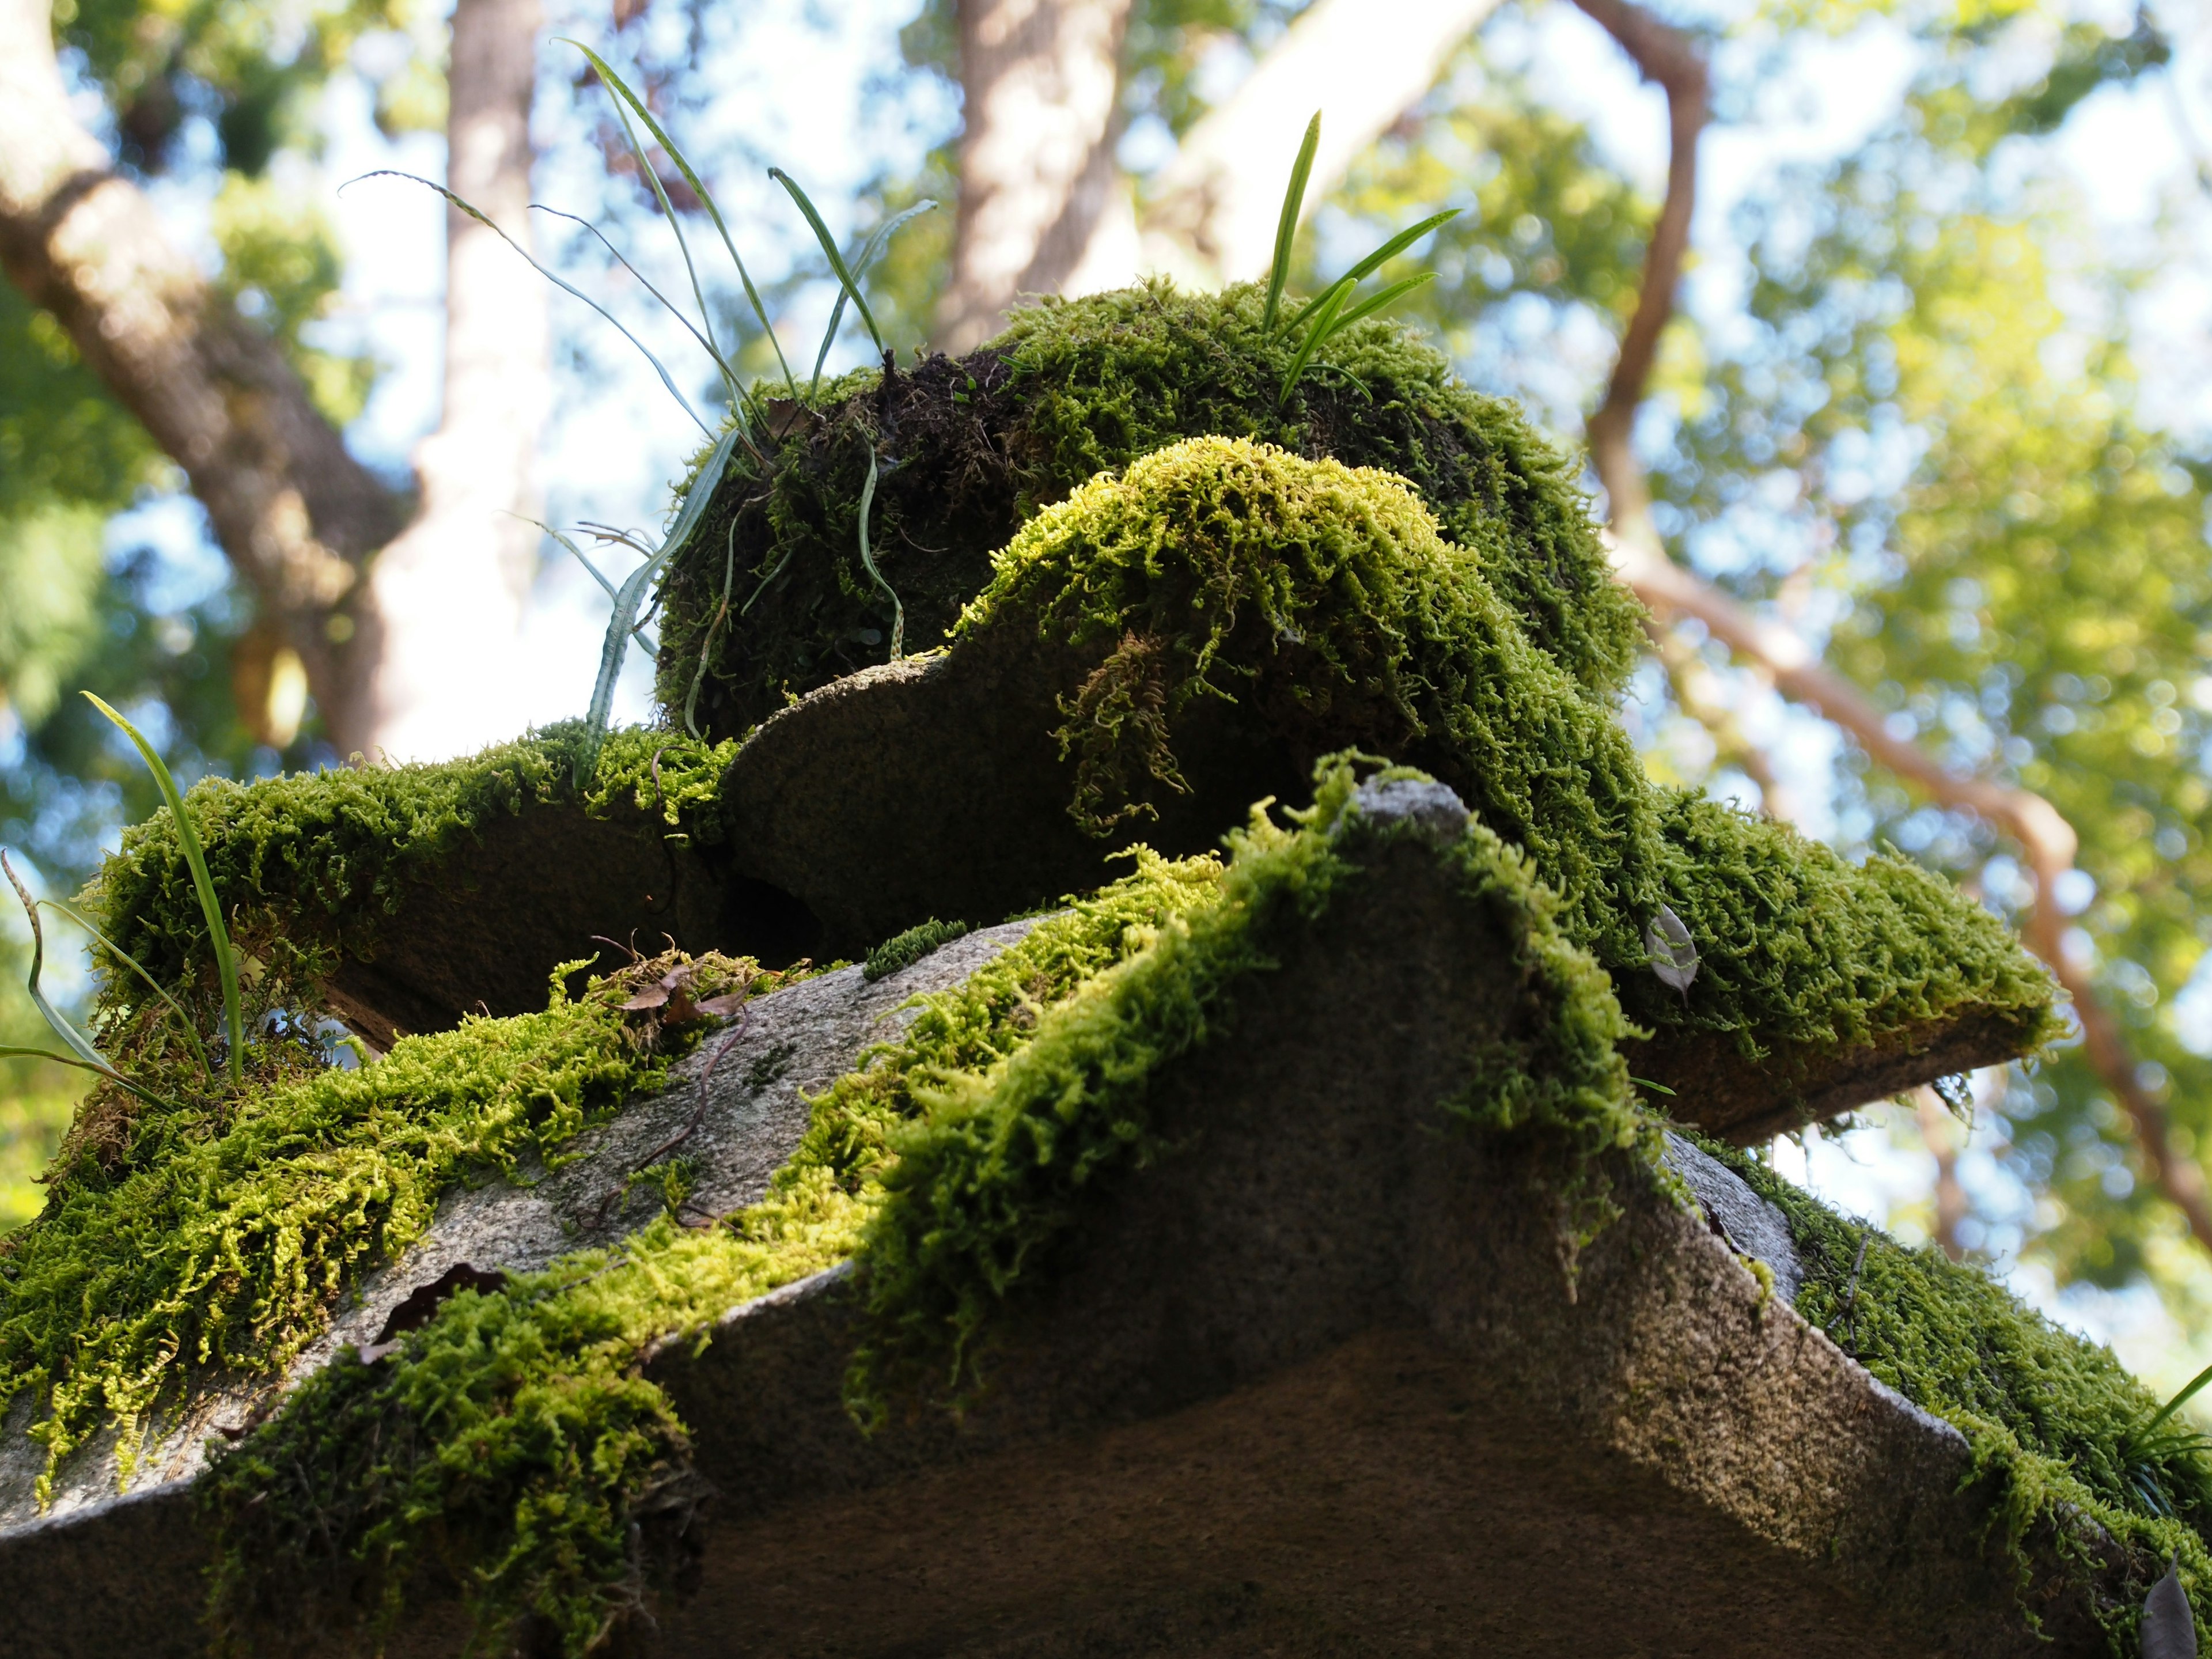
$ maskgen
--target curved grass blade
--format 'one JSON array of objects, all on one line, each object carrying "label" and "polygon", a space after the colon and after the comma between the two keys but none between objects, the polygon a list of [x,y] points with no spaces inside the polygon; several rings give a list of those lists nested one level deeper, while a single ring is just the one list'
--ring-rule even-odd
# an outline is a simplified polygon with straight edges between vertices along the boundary
[{"label": "curved grass blade", "polygon": [[1450,210],[1431,216],[1390,238],[1340,276],[1286,321],[1286,328],[1295,332],[1308,318],[1317,317],[1317,307],[1339,290],[1351,289],[1434,229],[1457,216],[1462,210]]},{"label": "curved grass blade", "polygon": [[1289,270],[1292,248],[1321,131],[1322,112],[1316,109],[1306,130],[1289,179],[1279,222],[1263,320],[1263,332],[1272,335]]},{"label": "curved grass blade", "polygon": [[1404,279],[1384,289],[1330,320],[1324,340],[1393,303],[1403,295],[1436,279],[1436,272],[1428,271]]},{"label": "curved grass blade", "polygon": [[769,175],[784,186],[805,217],[826,257],[832,271],[836,275],[867,329],[878,353],[884,349],[880,332],[855,279],[819,214],[796,180],[779,167],[770,167]]},{"label": "curved grass blade", "polygon": [[898,661],[902,654],[903,610],[898,596],[875,565],[872,556],[868,526],[878,475],[877,459],[872,441],[868,447],[869,469],[860,499],[859,512],[859,548],[863,564],[869,575],[890,599],[894,607],[894,623],[890,641],[890,660]]},{"label": "curved grass blade", "polygon": [[683,177],[706,209],[738,270],[745,295],[777,357],[791,396],[798,396],[796,383],[757,291],[735,246],[716,202],[680,150],[626,82],[591,48],[568,37],[556,37],[563,43],[576,46],[607,84],[628,105],[677,166]]},{"label": "curved grass blade", "polygon": [[82,693],[102,714],[129,735],[153,776],[175,823],[218,964],[228,1045],[228,1068],[233,1085],[241,1083],[245,1038],[237,959],[195,826],[184,809],[182,797],[164,762],[133,724],[88,690]]},{"label": "curved grass blade", "polygon": [[1332,331],[1333,321],[1350,291],[1348,286],[1339,284],[1324,299],[1316,302],[1319,313],[1297,350],[1282,381],[1279,392],[1279,402],[1286,400],[1291,390],[1321,344]]},{"label": "curved grass blade", "polygon": [[686,330],[714,361],[726,386],[734,386],[736,376],[733,369],[711,337],[704,333],[621,252],[606,235],[594,224],[580,216],[540,203],[532,203],[529,209],[571,222],[592,234],[617,262]]},{"label": "curved grass blade", "polygon": [[696,739],[702,737],[696,722],[696,705],[708,672],[718,633],[727,617],[734,574],[734,535],[738,522],[733,515],[727,532],[725,580],[720,603],[702,644],[698,665],[686,699],[684,712],[686,728]]},{"label": "curved grass blade", "polygon": [[[933,198],[924,198],[878,227],[853,266],[855,280],[864,280],[868,268],[881,252],[891,234],[922,213],[934,210],[938,204]],[[842,286],[814,364],[808,395],[810,402],[817,392],[823,365],[841,325],[848,297]]]},{"label": "curved grass blade", "polygon": [[734,410],[738,401],[737,376],[714,337],[713,319],[680,220],[659,176],[636,133],[621,97],[617,98],[613,106],[640,173],[646,179],[677,241],[695,297],[710,355],[724,380],[726,400]]},{"label": "curved grass blade", "polygon": [[603,646],[601,664],[587,717],[584,741],[575,761],[574,782],[580,792],[594,773],[609,722],[614,693],[633,630],[639,625],[639,610],[655,575],[691,536],[720,483],[743,432],[735,422],[717,442],[686,494],[681,511],[659,550],[631,573],[615,592],[613,611]]},{"label": "curved grass blade", "polygon": [[49,898],[38,902],[63,915],[94,937],[111,955],[134,971],[176,1017],[179,1026],[199,1061],[204,1073],[212,1081],[215,1071],[193,1024],[176,999],[143,965],[127,953],[90,920],[66,902]]},{"label": "curved grass blade", "polygon": [[51,1004],[40,986],[43,965],[43,938],[35,903],[0,851],[0,866],[24,906],[32,927],[33,950],[27,985],[28,995],[44,1018],[72,1054],[64,1055],[38,1048],[13,1046],[0,1048],[0,1055],[21,1058],[40,1058],[101,1074],[149,1103],[167,1109],[175,1109],[173,1103],[141,1086],[118,1070],[82,1031]]},{"label": "curved grass blade", "polygon": [[641,341],[602,306],[539,263],[485,215],[449,189],[422,177],[398,169],[376,169],[347,181],[347,185],[380,176],[390,176],[414,182],[436,192],[459,211],[495,232],[544,278],[591,307],[620,331],[653,366],[667,390],[702,429],[711,436],[712,429],[678,389],[665,366]]}]

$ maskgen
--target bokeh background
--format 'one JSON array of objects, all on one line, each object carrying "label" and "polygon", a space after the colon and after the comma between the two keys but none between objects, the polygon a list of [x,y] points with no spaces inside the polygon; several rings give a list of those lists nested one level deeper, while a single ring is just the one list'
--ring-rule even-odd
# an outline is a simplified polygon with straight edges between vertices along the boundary
[{"label": "bokeh background", "polygon": [[[638,87],[720,205],[786,352],[807,365],[837,294],[811,236],[765,169],[789,168],[848,246],[895,210],[934,198],[867,279],[880,326],[898,349],[972,344],[1018,290],[1096,288],[1153,269],[1193,283],[1253,274],[1233,223],[1240,200],[1271,216],[1306,115],[1321,106],[1332,137],[1298,248],[1298,286],[1325,283],[1395,228],[1444,207],[1463,211],[1384,274],[1437,274],[1397,307],[1483,389],[1514,398],[1577,454],[1594,413],[1610,407],[1626,446],[1588,483],[1632,563],[1656,558],[1706,610],[1662,610],[1623,715],[1656,776],[1704,785],[1855,854],[1891,846],[1953,876],[2059,961],[2106,1036],[1773,1146],[1776,1163],[1845,1206],[1990,1269],[2166,1387],[2212,1358],[2212,14],[2180,0],[1366,0],[1348,34],[1341,0],[0,0],[10,39],[53,40],[1,81],[0,310],[0,838],[43,890],[72,892],[153,800],[140,767],[73,693],[94,688],[154,733],[180,780],[460,752],[585,707],[606,609],[592,579],[516,515],[652,529],[700,431],[622,333],[391,170],[465,181],[544,264],[635,332],[710,421],[722,395],[708,361],[640,283],[690,292],[649,170],[692,238],[708,308],[750,371],[775,360],[695,194],[657,145],[641,165],[570,37],[599,50]],[[336,429],[412,561],[343,548],[350,589],[280,593],[205,505],[210,486],[86,333],[100,328],[28,227],[59,190],[129,208],[151,253],[117,266],[194,329],[246,331],[289,368],[289,396]],[[76,1091],[58,1067],[0,1060],[0,1228],[26,1221]],[[1664,261],[1649,372],[1620,375],[1670,183],[1685,250]],[[27,931],[0,914],[0,1044],[43,1039],[21,984]],[[2078,844],[2063,858],[2023,830],[2027,791],[2054,807]],[[53,921],[49,985],[83,999],[82,945]],[[507,162],[477,151],[487,107],[527,125]],[[1808,702],[1802,663],[1856,692],[1855,712]],[[620,714],[649,718],[642,659],[623,684]],[[872,355],[848,317],[830,367]]]}]

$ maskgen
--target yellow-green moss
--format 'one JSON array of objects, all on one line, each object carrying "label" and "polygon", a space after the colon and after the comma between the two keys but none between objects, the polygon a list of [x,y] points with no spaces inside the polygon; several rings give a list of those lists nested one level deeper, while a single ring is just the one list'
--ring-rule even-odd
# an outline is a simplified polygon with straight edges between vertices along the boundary
[{"label": "yellow-green moss", "polygon": [[1574,682],[1604,698],[1622,685],[1639,646],[1640,607],[1612,578],[1571,463],[1532,432],[1516,408],[1460,384],[1443,356],[1394,322],[1373,319],[1334,336],[1285,402],[1277,394],[1291,353],[1262,328],[1263,295],[1249,283],[1217,294],[1186,294],[1158,280],[1135,288],[1018,310],[1005,334],[961,361],[933,356],[886,380],[873,369],[840,380],[775,441],[769,480],[729,480],[664,580],[658,696],[678,725],[694,701],[700,731],[738,736],[786,700],[887,656],[892,608],[860,557],[858,514],[872,447],[878,458],[869,537],[876,564],[904,606],[908,650],[928,648],[990,577],[990,556],[1028,518],[1094,476],[1182,438],[1216,434],[1261,439],[1300,453],[1387,468],[1409,480],[1455,540],[1482,558],[1504,604]]},{"label": "yellow-green moss", "polygon": [[[2014,1016],[2028,1047],[2051,1030],[2051,983],[1994,917],[1916,866],[1885,857],[1856,866],[1779,824],[1650,782],[1626,733],[1525,632],[1494,586],[1492,562],[1444,538],[1434,516],[1401,479],[1242,440],[1203,437],[1154,452],[1039,514],[998,556],[992,581],[962,616],[956,639],[1015,628],[1105,654],[1091,680],[1063,711],[1062,743],[1079,763],[1073,810],[1093,827],[1109,825],[1181,787],[1176,734],[1210,702],[1228,698],[1257,711],[1277,738],[1312,756],[1352,743],[1423,769],[1452,785],[1561,897],[1563,931],[1606,966],[1631,1017],[1651,1029],[1729,1033],[1747,1054],[1783,1042],[1852,1043],[1971,1005]],[[1691,927],[1702,963],[1686,1006],[1649,970],[1643,930],[1663,902]]]},{"label": "yellow-green moss", "polygon": [[[42,1213],[0,1243],[0,1409],[27,1391],[41,1401],[37,1429],[52,1466],[106,1422],[121,1425],[126,1477],[137,1427],[205,1367],[252,1374],[276,1371],[325,1328],[330,1307],[365,1263],[389,1259],[424,1231],[441,1191],[462,1178],[514,1170],[520,1160],[552,1158],[580,1129],[657,1085],[686,1033],[647,1044],[618,1008],[629,981],[595,981],[579,1001],[567,1000],[557,976],[546,1012],[506,1020],[467,1019],[456,1031],[404,1039],[375,1065],[254,1078],[235,1095],[184,1091],[173,1112],[144,1107],[94,1123],[104,1097],[89,1100],[54,1172]],[[703,994],[752,976],[752,965],[706,959]]]},{"label": "yellow-green moss", "polygon": [[[2024,1564],[2023,1547],[2033,1534],[2045,1547],[2078,1547],[2078,1522],[2087,1521],[2134,1553],[2148,1574],[2103,1608],[2114,1657],[2136,1653],[2135,1623],[2151,1580],[2177,1555],[2193,1601],[2203,1608],[2212,1577],[2205,1534],[2212,1523],[2212,1472],[2197,1455],[2172,1449],[2130,1466],[2127,1437],[2160,1404],[2105,1347],[2053,1325],[1974,1266],[1952,1262],[1933,1246],[1909,1249],[1881,1231],[1838,1215],[1743,1152],[1693,1136],[1706,1152],[1732,1169],[1785,1216],[1805,1276],[1795,1308],[1882,1382],[1962,1431],[1973,1449],[1972,1483],[1989,1483],[1990,1524],[2000,1546]],[[2131,1475],[2151,1482],[2169,1514],[2154,1514]],[[2212,1642],[2212,1628],[2199,1613],[2200,1639]]]},{"label": "yellow-green moss", "polygon": [[[185,797],[234,934],[258,949],[300,957],[309,968],[322,952],[368,952],[411,880],[427,875],[483,823],[533,804],[577,799],[572,771],[582,723],[568,721],[453,763],[325,770],[241,784],[216,777],[202,781]],[[171,818],[163,811],[125,832],[120,851],[106,860],[82,899],[118,944],[165,984],[188,987],[214,977],[204,923]],[[712,807],[734,744],[710,745],[646,727],[610,733],[582,805],[597,816],[630,807],[704,843],[721,838],[720,819]],[[100,965],[110,994],[128,1004],[140,994],[138,981],[101,951]]]}]

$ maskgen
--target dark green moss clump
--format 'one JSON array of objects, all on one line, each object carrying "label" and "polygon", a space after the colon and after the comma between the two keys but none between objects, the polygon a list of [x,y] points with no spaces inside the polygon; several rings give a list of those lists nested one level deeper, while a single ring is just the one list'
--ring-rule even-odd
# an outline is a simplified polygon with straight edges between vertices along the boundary
[{"label": "dark green moss clump", "polygon": [[[572,777],[582,723],[567,722],[465,759],[436,764],[349,769],[282,776],[246,785],[210,777],[185,795],[234,939],[300,988],[338,953],[368,954],[411,881],[428,875],[485,824],[538,804],[580,799]],[[117,944],[165,986],[206,988],[215,977],[204,919],[170,816],[162,811],[125,832],[121,850],[105,861],[81,900]],[[635,810],[703,843],[720,840],[723,830],[713,804],[735,745],[712,746],[647,728],[610,733],[581,805],[595,817]],[[136,976],[102,950],[98,961],[108,994],[128,1007],[141,990]],[[533,975],[552,965],[528,963]]]},{"label": "dark green moss clump", "polygon": [[[990,577],[991,556],[1027,519],[1093,477],[1181,439],[1212,434],[1259,439],[1298,453],[1388,470],[1408,480],[1453,540],[1479,558],[1502,602],[1575,684],[1603,698],[1622,685],[1638,648],[1640,608],[1612,579],[1569,462],[1532,432],[1516,407],[1464,387],[1443,356],[1395,323],[1373,319],[1334,337],[1282,403],[1277,392],[1291,353],[1261,331],[1262,296],[1252,284],[1200,295],[1156,281],[1137,288],[1022,310],[1006,333],[958,362],[937,356],[887,378],[871,370],[839,381],[774,441],[769,478],[733,472],[664,581],[658,696],[672,720],[714,737],[737,736],[798,695],[887,657],[897,593],[908,652],[930,648]],[[868,534],[880,584],[861,561],[858,510],[874,453],[878,474]]]},{"label": "dark green moss clump", "polygon": [[[1779,1177],[1752,1155],[1700,1139],[1698,1144],[1784,1213],[1806,1276],[1795,1307],[1883,1382],[1965,1432],[1975,1452],[1975,1480],[1990,1481],[1996,1540],[2018,1558],[2033,1533],[2062,1549],[2084,1519],[2156,1567],[2111,1610],[2116,1652],[2135,1652],[2127,1638],[2151,1580],[2175,1554],[2200,1610],[2212,1577],[2212,1473],[2200,1455],[2176,1447],[2138,1450],[2129,1440],[2160,1403],[2106,1348],[2050,1323],[1976,1267],[1951,1261],[1933,1246],[1909,1249],[1881,1231],[1841,1216]],[[2212,1637],[2200,1613],[2200,1636]]]}]

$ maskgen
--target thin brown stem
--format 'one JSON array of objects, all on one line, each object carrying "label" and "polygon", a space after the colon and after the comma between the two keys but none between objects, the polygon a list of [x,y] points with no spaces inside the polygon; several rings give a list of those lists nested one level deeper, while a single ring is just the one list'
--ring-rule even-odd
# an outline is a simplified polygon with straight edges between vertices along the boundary
[{"label": "thin brown stem", "polygon": [[2119,1022],[2097,994],[2087,963],[2066,948],[2066,933],[2053,895],[2056,880],[2073,867],[2080,839],[2061,813],[2039,794],[1989,777],[1957,774],[1910,739],[1892,734],[1883,712],[1856,685],[1823,662],[1795,629],[1753,612],[1668,556],[1651,520],[1648,483],[1632,447],[1632,428],[1680,280],[1695,200],[1697,142],[1708,117],[1709,81],[1692,39],[1628,0],[1576,0],[1668,95],[1670,146],[1668,191],[1647,255],[1637,309],[1626,332],[1606,398],[1588,424],[1592,464],[1607,493],[1613,550],[1619,574],[1661,620],[1694,619],[1771,679],[1783,695],[1810,707],[1849,733],[1872,759],[1943,805],[1970,811],[2019,843],[2035,879],[2035,897],[2022,933],[2072,1000],[2087,1059],[2133,1123],[2161,1190],[2184,1213],[2198,1243],[2212,1249],[2212,1200],[2201,1164],[2176,1149],[2166,1109],[2142,1085]]}]

